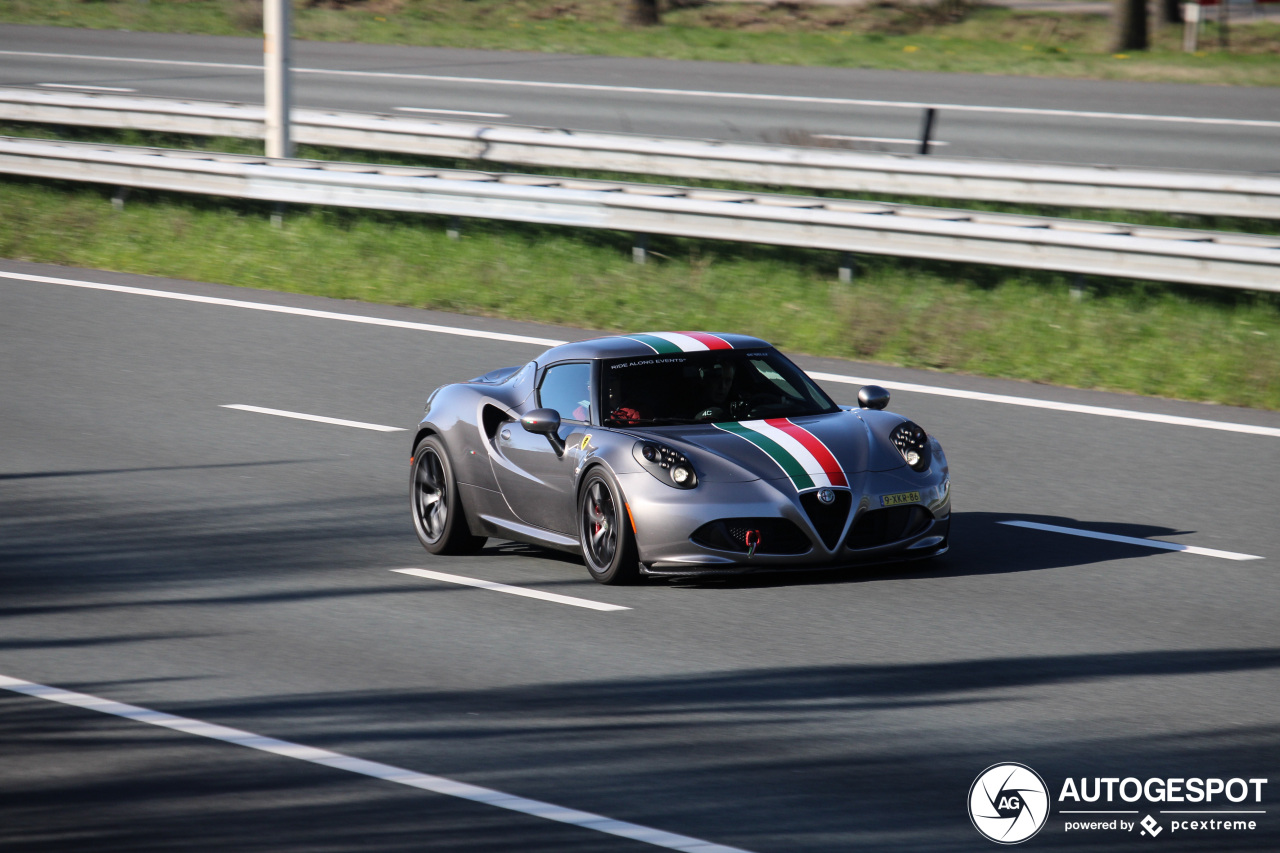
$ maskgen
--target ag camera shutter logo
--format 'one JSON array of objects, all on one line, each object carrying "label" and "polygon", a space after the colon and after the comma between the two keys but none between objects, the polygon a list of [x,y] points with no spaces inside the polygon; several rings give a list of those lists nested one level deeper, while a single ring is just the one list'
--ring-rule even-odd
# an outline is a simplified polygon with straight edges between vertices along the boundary
[{"label": "ag camera shutter logo", "polygon": [[1049,814],[1049,798],[1047,788],[1042,778],[1032,768],[1016,763],[1000,763],[987,768],[975,780],[970,790],[968,804],[969,814],[976,829],[989,840],[1003,844],[1015,844],[1028,840],[1040,831],[1047,821]]}]

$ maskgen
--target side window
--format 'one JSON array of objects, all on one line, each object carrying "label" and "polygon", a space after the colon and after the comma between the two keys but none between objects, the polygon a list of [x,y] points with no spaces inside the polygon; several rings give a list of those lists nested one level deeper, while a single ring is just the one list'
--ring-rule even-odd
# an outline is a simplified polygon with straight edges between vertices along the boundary
[{"label": "side window", "polygon": [[781,375],[767,362],[763,360],[752,359],[751,363],[758,371],[762,375],[775,385],[778,389],[788,396],[799,399],[804,399],[805,395],[794,387],[788,380]]},{"label": "side window", "polygon": [[591,395],[590,391],[591,363],[570,363],[550,367],[544,375],[539,391],[539,403],[541,407],[557,410],[563,419],[579,421],[590,421]]}]

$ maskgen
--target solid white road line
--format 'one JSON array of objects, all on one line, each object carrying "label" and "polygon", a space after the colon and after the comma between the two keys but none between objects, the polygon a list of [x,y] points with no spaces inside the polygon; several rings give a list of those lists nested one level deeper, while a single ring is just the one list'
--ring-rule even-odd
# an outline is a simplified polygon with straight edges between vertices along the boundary
[{"label": "solid white road line", "polygon": [[495,582],[421,569],[407,568],[390,570],[396,572],[440,581],[474,587],[563,604],[601,611],[616,611],[627,610],[631,608],[563,595],[527,589]]},{"label": "solid white road line", "polygon": [[1135,537],[1130,537],[1032,522],[1011,520],[997,522],[1005,525],[1071,535],[1088,538],[1123,543],[1153,548],[1220,558],[1237,561],[1243,561],[1265,559],[1260,556],[1179,544]]},{"label": "solid white road line", "polygon": [[544,802],[525,798],[439,776],[430,775],[193,719],[182,717],[7,676],[0,674],[0,687],[15,693],[199,736],[256,750],[487,805],[646,843],[661,848],[689,853],[747,853],[742,850]]},{"label": "solid white road line", "polygon": [[[245,301],[201,296],[70,279],[0,271],[0,278],[61,285],[239,308],[390,327],[550,347],[567,342],[561,340],[418,323]],[[818,380],[858,385],[877,384],[889,389],[1052,410],[1265,436],[1280,437],[1280,428],[1149,413],[1028,398],[819,372],[809,372],[810,376]]]},{"label": "solid white road line", "polygon": [[405,428],[396,427],[307,414],[240,404],[224,404],[219,407],[237,410],[329,424],[383,432],[405,431]]},{"label": "solid white road line", "polygon": [[43,83],[36,83],[36,87],[92,91],[101,92],[128,93],[136,92],[137,90],[133,88],[113,87],[75,84]]},{"label": "solid white road line", "polygon": [[219,68],[262,72],[262,66],[238,63],[225,63],[187,60],[152,59],[136,57],[121,57],[94,55],[85,55],[44,52],[0,50],[0,56],[18,56],[59,59],[79,59],[97,61],[145,64],[172,65],[182,67]]},{"label": "solid white road line", "polygon": [[[875,142],[877,143],[919,145],[920,139],[900,138],[891,138],[829,134],[815,134],[814,138],[848,141]],[[950,142],[931,140],[929,146],[948,146]]]},{"label": "solid white road line", "polygon": [[878,380],[819,372],[808,372],[810,376],[817,380],[859,385],[875,384],[890,390],[904,391],[1037,408],[1159,423],[1275,437],[1280,437],[1280,428],[1235,423],[1077,404],[924,385]]},{"label": "solid white road line", "polygon": [[210,297],[60,278],[0,271],[0,278],[4,278],[77,287],[207,304],[342,321],[502,341],[549,346],[559,345],[565,341],[520,335],[515,335],[355,315],[247,301]]},{"label": "solid white road line", "polygon": [[396,111],[416,113],[438,114],[451,115],[474,117],[497,118],[508,118],[509,114],[433,108],[401,107],[394,107]]},{"label": "solid white road line", "polygon": [[[423,74],[294,67],[293,73],[364,78],[463,83],[501,86],[686,97],[847,106],[860,106],[914,110],[928,108],[955,111],[1025,115],[1088,118],[1108,120],[1157,122],[1267,128],[1280,128],[1280,120],[1239,119],[1052,109],[864,99],[639,87]],[[0,55],[5,55],[196,67],[222,68],[261,72],[261,65],[140,58],[17,51],[0,51]]]}]

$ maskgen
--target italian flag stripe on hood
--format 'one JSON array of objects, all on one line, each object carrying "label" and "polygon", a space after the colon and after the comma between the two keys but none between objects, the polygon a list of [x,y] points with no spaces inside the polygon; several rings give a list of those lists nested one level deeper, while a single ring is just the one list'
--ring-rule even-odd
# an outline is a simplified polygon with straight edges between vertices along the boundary
[{"label": "italian flag stripe on hood", "polygon": [[787,419],[767,419],[713,424],[716,428],[732,433],[750,442],[768,455],[791,480],[797,491],[829,486],[848,487],[848,481],[843,469],[825,444],[809,431]]}]

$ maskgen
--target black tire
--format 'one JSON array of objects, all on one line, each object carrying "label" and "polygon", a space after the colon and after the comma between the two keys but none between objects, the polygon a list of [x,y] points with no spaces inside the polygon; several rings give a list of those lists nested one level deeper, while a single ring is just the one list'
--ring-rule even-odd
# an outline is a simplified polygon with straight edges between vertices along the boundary
[{"label": "black tire", "polygon": [[415,532],[424,548],[434,554],[459,554],[474,553],[484,545],[486,537],[472,535],[462,508],[451,463],[442,441],[436,436],[428,436],[415,449],[411,471],[411,505]]},{"label": "black tire", "polygon": [[635,540],[621,491],[613,477],[602,468],[597,467],[588,473],[581,487],[578,504],[578,531],[584,559],[591,577],[601,584],[620,585],[635,582],[639,576],[639,565]]}]

